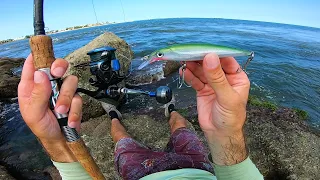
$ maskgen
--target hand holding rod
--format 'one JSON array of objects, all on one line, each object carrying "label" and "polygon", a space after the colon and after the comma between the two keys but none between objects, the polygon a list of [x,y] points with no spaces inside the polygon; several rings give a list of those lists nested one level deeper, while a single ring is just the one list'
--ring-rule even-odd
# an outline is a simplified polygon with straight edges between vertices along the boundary
[{"label": "hand holding rod", "polygon": [[[81,138],[75,129],[68,126],[68,114],[59,114],[53,110],[53,111],[66,138],[67,144],[69,148],[80,163],[85,169],[88,173],[93,179],[105,179],[103,175],[94,161]],[[55,60],[52,45],[52,39],[48,36],[42,35],[38,35],[30,38],[30,44],[34,61],[34,65],[37,70],[45,72],[48,76],[51,83],[52,89],[52,95],[50,100],[52,108],[53,109],[56,103],[59,93],[59,89],[58,82],[52,76],[50,72],[50,67],[54,60]]]},{"label": "hand holding rod", "polygon": [[[34,65],[36,70],[42,71],[46,73],[51,83],[52,90],[52,94],[50,100],[50,105],[52,110],[56,104],[57,99],[59,95],[59,85],[57,80],[51,75],[50,70],[51,65],[55,59],[53,50],[52,41],[50,37],[45,35],[43,17],[43,0],[34,0],[34,18],[35,36],[30,38],[30,45],[32,53],[34,60]],[[74,155],[79,162],[93,179],[101,180],[105,179],[103,175],[91,156],[87,148],[75,129],[68,126],[68,114],[59,114],[53,110],[55,115],[59,123],[61,129],[67,141],[67,145]]]}]

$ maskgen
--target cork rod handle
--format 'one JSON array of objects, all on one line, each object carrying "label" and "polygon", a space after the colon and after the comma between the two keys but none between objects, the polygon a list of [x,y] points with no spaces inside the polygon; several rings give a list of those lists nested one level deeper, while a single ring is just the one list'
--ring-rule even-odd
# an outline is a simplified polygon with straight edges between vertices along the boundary
[{"label": "cork rod handle", "polygon": [[82,139],[80,139],[74,142],[67,142],[67,144],[69,148],[80,163],[92,178],[96,180],[103,180],[105,179],[103,175],[100,171],[99,167],[97,165],[94,161],[87,149]]},{"label": "cork rod handle", "polygon": [[36,69],[37,70],[43,68],[50,68],[54,60],[55,60],[53,48],[52,41],[51,37],[43,35],[38,35],[30,38],[29,42],[30,42],[31,51],[33,56],[34,61],[34,65]]}]

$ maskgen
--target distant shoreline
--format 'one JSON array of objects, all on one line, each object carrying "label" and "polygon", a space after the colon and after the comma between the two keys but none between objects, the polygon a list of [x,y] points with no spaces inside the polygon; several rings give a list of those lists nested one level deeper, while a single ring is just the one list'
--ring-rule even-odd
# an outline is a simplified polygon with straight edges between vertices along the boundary
[{"label": "distant shoreline", "polygon": [[[67,27],[66,29],[60,30],[53,30],[46,32],[47,35],[58,34],[60,33],[73,31],[83,29],[89,28],[102,26],[111,24],[115,24],[116,22],[111,23],[107,22],[100,22],[102,23],[88,24],[80,26]],[[25,36],[20,38],[12,39],[1,40],[0,42],[0,46],[2,44],[5,44],[11,42],[27,39],[28,39],[33,36],[31,35],[27,35]]]}]

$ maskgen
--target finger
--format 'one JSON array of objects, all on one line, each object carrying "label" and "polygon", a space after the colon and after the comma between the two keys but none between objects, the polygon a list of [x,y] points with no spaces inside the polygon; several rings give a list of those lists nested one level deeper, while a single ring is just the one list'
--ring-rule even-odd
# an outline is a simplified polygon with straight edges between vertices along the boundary
[{"label": "finger", "polygon": [[71,104],[71,106],[68,118],[68,126],[72,128],[76,128],[78,132],[80,131],[80,127],[82,116],[82,99],[77,93],[73,98]]},{"label": "finger", "polygon": [[59,95],[55,109],[57,112],[63,114],[63,113],[67,113],[69,110],[70,106],[78,85],[78,78],[75,76],[71,75],[66,78],[65,78],[61,87]]},{"label": "finger", "polygon": [[220,60],[222,69],[223,69],[225,73],[229,74],[233,74],[237,73],[238,69],[241,68],[241,67],[236,60],[232,57],[224,57],[226,58],[221,58]]},{"label": "finger", "polygon": [[226,74],[226,77],[229,83],[232,87],[240,86],[241,85],[248,84],[250,83],[247,75],[244,71],[241,71],[241,72],[229,74]]},{"label": "finger", "polygon": [[204,59],[203,66],[205,76],[208,80],[208,84],[212,87],[215,92],[217,96],[217,99],[228,101],[228,97],[229,99],[231,94],[232,96],[233,91],[227,79],[223,70],[222,70],[219,57],[215,54],[211,53],[207,55],[206,55]]},{"label": "finger", "polygon": [[[31,54],[27,57],[27,58],[24,63],[23,69],[20,82],[18,86],[18,95],[19,101],[23,101],[25,98],[29,98],[33,89],[34,79],[34,75],[35,69],[33,63],[33,58]],[[22,105],[26,104],[22,102],[21,105]]]},{"label": "finger", "polygon": [[243,70],[242,72],[234,74],[227,74],[226,77],[228,80],[233,89],[238,93],[243,101],[246,102],[248,98],[250,87],[250,82],[245,72]]},{"label": "finger", "polygon": [[197,60],[197,62],[192,61],[194,62],[189,62],[185,63],[187,64],[187,67],[194,75],[195,76],[204,83],[207,83],[207,80],[205,76],[204,75],[203,69],[201,64]]},{"label": "finger", "polygon": [[222,58],[220,59],[221,65],[225,73],[227,73],[226,76],[227,79],[229,83],[233,88],[240,96],[243,101],[247,101],[248,96],[250,87],[250,82],[245,72],[243,71],[237,71],[242,68],[241,67],[236,60],[232,57],[228,57],[226,58]]},{"label": "finger", "polygon": [[32,93],[31,91],[30,103],[28,107],[31,109],[34,114],[39,114],[40,117],[43,117],[40,115],[42,115],[47,111],[50,95],[51,97],[51,87],[49,79],[47,75],[43,72],[39,71],[35,71],[34,74],[34,83]]},{"label": "finger", "polygon": [[[184,73],[184,81],[197,91],[201,91],[204,88],[205,84],[196,77],[189,69],[186,69]],[[182,77],[182,71],[180,68],[179,73]]]},{"label": "finger", "polygon": [[51,74],[56,77],[59,78],[63,76],[64,75],[68,68],[69,64],[66,60],[62,59],[56,59],[51,66]]},{"label": "finger", "polygon": [[24,81],[33,82],[34,78],[35,67],[34,69],[34,67],[32,54],[29,54],[29,55],[25,61],[24,64],[21,77],[21,81]]}]

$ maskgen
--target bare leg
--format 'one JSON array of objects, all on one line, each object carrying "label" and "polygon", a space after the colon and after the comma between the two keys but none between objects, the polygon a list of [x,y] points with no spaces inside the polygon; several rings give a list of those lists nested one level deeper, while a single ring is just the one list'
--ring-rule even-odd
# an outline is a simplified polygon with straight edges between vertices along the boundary
[{"label": "bare leg", "polygon": [[169,123],[171,130],[171,134],[176,130],[183,127],[186,127],[187,125],[185,118],[182,117],[178,112],[174,111],[173,110],[170,114],[170,118]]},{"label": "bare leg", "polygon": [[124,127],[122,125],[118,119],[114,118],[111,121],[111,135],[114,142],[117,143],[120,139],[130,137],[130,136],[126,131]]}]

